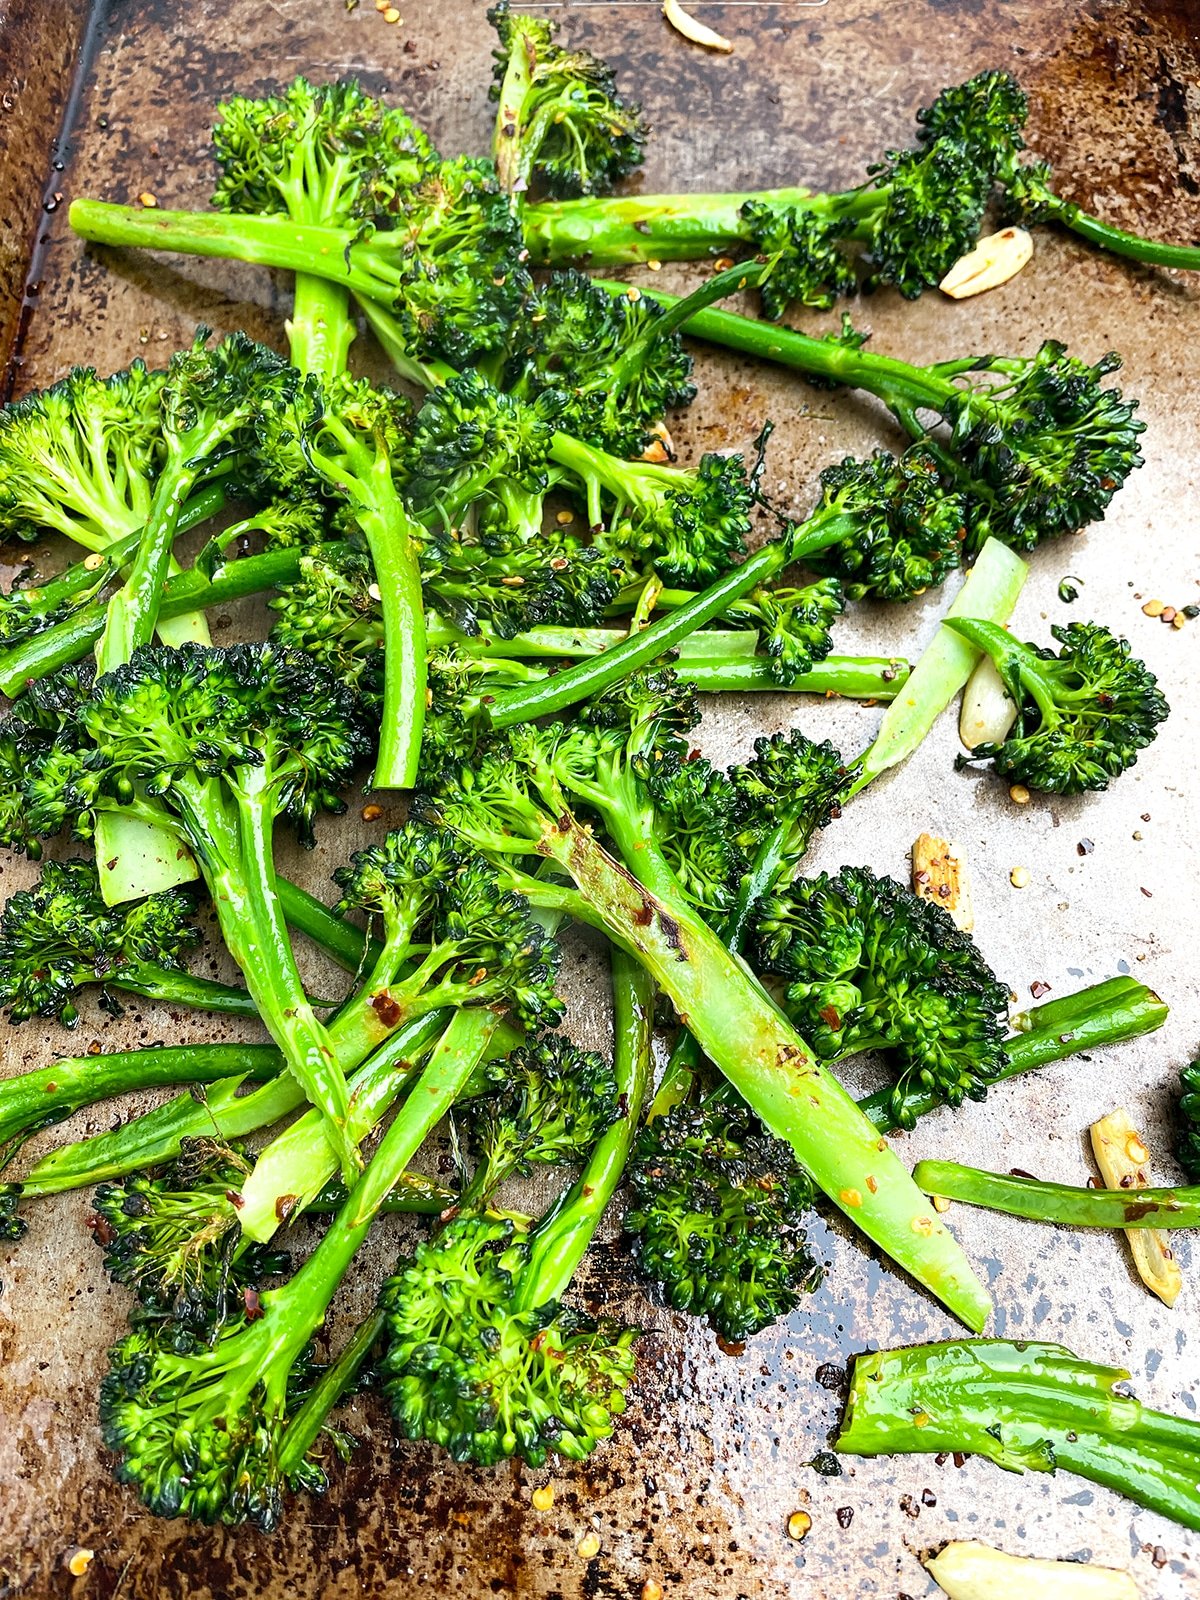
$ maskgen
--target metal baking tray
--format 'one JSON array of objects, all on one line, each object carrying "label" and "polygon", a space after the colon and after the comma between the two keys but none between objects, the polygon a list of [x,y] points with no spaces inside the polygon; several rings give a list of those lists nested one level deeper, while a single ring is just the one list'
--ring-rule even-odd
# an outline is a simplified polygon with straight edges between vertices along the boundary
[{"label": "metal baking tray", "polygon": [[[350,1408],[362,1447],[322,1501],[298,1500],[275,1537],[154,1521],[111,1478],[95,1425],[104,1350],[122,1328],[126,1297],[106,1285],[78,1193],[30,1209],[30,1236],[0,1262],[0,1596],[326,1600],[433,1595],[635,1600],[649,1577],[681,1600],[840,1599],[931,1595],[918,1553],[953,1537],[979,1537],[1014,1551],[1131,1565],[1147,1600],[1194,1600],[1200,1593],[1200,1539],[1075,1478],[1011,1477],[982,1462],[845,1462],[838,1478],[811,1467],[839,1413],[839,1395],[817,1382],[859,1349],[953,1335],[947,1316],[835,1225],[813,1228],[828,1274],[812,1300],[738,1356],[723,1355],[706,1328],[644,1299],[613,1227],[591,1261],[587,1296],[647,1329],[629,1415],[587,1464],[475,1471],[398,1440],[373,1401]],[[1176,706],[1163,736],[1106,796],[1014,806],[1002,782],[953,772],[956,732],[949,717],[904,769],[873,787],[819,843],[817,866],[862,862],[903,877],[911,841],[926,828],[961,841],[974,875],[979,944],[1024,1004],[1035,981],[1058,994],[1125,970],[1146,978],[1173,1007],[1162,1033],[994,1090],[986,1104],[932,1117],[900,1145],[906,1158],[942,1153],[1084,1181],[1087,1123],[1124,1102],[1170,1176],[1167,1085],[1200,1042],[1197,743],[1198,624],[1176,632],[1142,613],[1144,600],[1200,601],[1200,531],[1196,511],[1200,285],[1122,263],[1043,230],[1030,268],[999,291],[965,303],[879,295],[854,309],[880,349],[926,361],[985,348],[1029,352],[1051,334],[1092,358],[1116,345],[1147,422],[1146,461],[1100,526],[1038,553],[1016,621],[1040,639],[1051,621],[1089,614],[1128,634]],[[487,148],[490,30],[472,0],[403,0],[400,24],[353,0],[117,0],[88,9],[59,0],[0,0],[0,371],[11,394],[48,384],[75,362],[113,371],[138,356],[159,364],[203,322],[281,345],[288,286],[263,271],[219,263],[85,250],[67,230],[64,204],[73,194],[201,207],[211,192],[208,135],[215,101],[289,80],[351,73],[407,105],[446,151]],[[913,111],[942,86],[989,65],[1013,69],[1032,96],[1031,144],[1058,166],[1065,192],[1120,224],[1183,240],[1200,237],[1200,26],[1189,0],[833,0],[703,5],[702,15],[736,41],[733,56],[713,58],[670,33],[652,3],[563,5],[568,37],[611,58],[656,125],[642,181],[653,189],[850,183],[881,148],[910,140]],[[1195,1410],[1198,1272],[1183,1241],[1184,1294],[1170,1313],[1140,1288],[1117,1239],[1048,1230],[955,1207],[950,1220],[996,1293],[997,1332],[1062,1340],[1086,1357],[1128,1365],[1141,1398]],[[767,479],[773,495],[804,508],[819,467],[890,436],[875,406],[710,350],[696,351],[700,399],[673,427],[684,452],[747,444],[768,416],[777,422]],[[3,1071],[23,1071],[64,1052],[237,1034],[227,1025],[136,1002],[116,1019],[88,1003],[74,1036],[32,1024],[0,1034]],[[701,729],[705,752],[722,761],[744,754],[756,734],[797,724],[852,751],[869,740],[878,710],[769,695],[713,706]],[[896,613],[858,606],[841,626],[840,648],[911,653],[931,634],[944,596]],[[574,1027],[586,1041],[605,1040],[604,954],[581,938],[567,961]],[[290,868],[319,893],[345,853],[398,815],[366,826],[355,809]],[[381,1226],[335,1305],[333,1339],[369,1305],[398,1237]],[[113,1121],[106,1105],[35,1141],[28,1154]],[[263,615],[235,608],[217,618],[218,640],[262,629]],[[34,876],[26,862],[3,859],[0,890],[8,895]],[[96,1550],[85,1579],[72,1579],[63,1559],[77,1545]],[[795,1509],[814,1519],[802,1545],[785,1532]],[[551,1511],[534,1510],[530,1491],[548,1480],[556,1491]],[[1068,572],[1082,585],[1073,611],[1056,594]],[[0,549],[4,582],[29,553]],[[669,288],[690,281],[680,267],[654,280]],[[1021,892],[1008,879],[1017,864],[1031,873]],[[577,1547],[593,1531],[601,1546],[589,1559]]]}]

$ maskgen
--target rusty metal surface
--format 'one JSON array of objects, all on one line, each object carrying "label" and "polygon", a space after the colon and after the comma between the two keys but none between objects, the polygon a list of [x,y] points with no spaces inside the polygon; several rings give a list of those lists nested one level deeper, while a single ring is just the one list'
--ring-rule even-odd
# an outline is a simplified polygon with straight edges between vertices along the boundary
[{"label": "rusty metal surface", "polygon": [[[951,1537],[981,1537],[1018,1553],[1089,1556],[1133,1568],[1146,1600],[1194,1600],[1200,1593],[1200,1540],[1077,1479],[1012,1478],[983,1463],[847,1462],[839,1479],[811,1468],[840,1407],[814,1374],[858,1348],[953,1334],[949,1320],[835,1227],[816,1236],[830,1272],[812,1301],[736,1359],[722,1355],[702,1326],[645,1303],[614,1240],[595,1253],[587,1293],[648,1329],[630,1412],[616,1439],[585,1465],[472,1471],[400,1442],[374,1403],[352,1408],[364,1445],[323,1502],[298,1501],[275,1538],[154,1522],[108,1478],[94,1419],[104,1349],[123,1324],[124,1295],[105,1286],[79,1194],[32,1208],[29,1238],[0,1264],[0,1596],[322,1600],[439,1595],[628,1599],[652,1576],[682,1600],[932,1595],[916,1554]],[[1115,344],[1147,420],[1146,463],[1100,527],[1037,555],[1017,622],[1041,639],[1050,621],[1092,614],[1131,636],[1176,707],[1164,736],[1107,796],[1014,807],[1000,783],[953,772],[954,728],[948,719],[904,770],[872,788],[821,841],[818,866],[859,860],[902,877],[911,840],[928,827],[961,840],[973,866],[979,943],[1024,1002],[1035,979],[1059,993],[1127,969],[1158,987],[1174,1008],[1162,1034],[994,1091],[985,1106],[932,1118],[902,1144],[908,1158],[939,1153],[1083,1181],[1086,1124],[1122,1101],[1164,1152],[1168,1081],[1199,1043],[1196,756],[1200,717],[1189,708],[1200,625],[1178,633],[1141,614],[1141,600],[1200,601],[1196,498],[1199,287],[1100,257],[1067,239],[1039,233],[1033,266],[998,293],[953,305],[931,295],[912,307],[882,294],[856,310],[882,349],[925,360],[983,347],[1029,352],[1051,333],[1092,357]],[[1200,238],[1200,44],[1189,1],[833,0],[815,9],[783,4],[704,10],[738,45],[730,59],[697,53],[666,30],[653,6],[573,6],[565,18],[572,39],[613,57],[654,118],[645,182],[653,188],[850,182],[879,148],[909,140],[913,109],[945,83],[992,64],[1015,69],[1033,98],[1032,144],[1060,166],[1063,189],[1116,222],[1183,239]],[[210,188],[206,138],[215,99],[306,74],[353,73],[404,101],[447,150],[485,147],[488,29],[471,0],[412,0],[399,26],[341,0],[151,0],[108,6],[69,132],[73,155],[56,188],[123,200],[149,189],[163,204],[204,205]],[[1062,1339],[1086,1357],[1128,1364],[1144,1400],[1193,1411],[1200,1263],[1180,1249],[1188,1286],[1172,1313],[1140,1289],[1116,1240],[1044,1230],[955,1207],[950,1220],[995,1289],[998,1333]],[[18,354],[17,390],[49,383],[77,360],[115,369],[138,355],[160,360],[202,321],[280,343],[287,288],[256,269],[84,251],[55,215]],[[881,436],[875,409],[729,357],[699,354],[700,400],[674,431],[687,452],[748,442],[766,415],[777,420],[769,487],[806,505],[817,468]],[[137,1003],[118,1021],[88,1006],[73,1038],[29,1026],[0,1035],[4,1071],[40,1065],[65,1049],[235,1035],[230,1027]],[[724,707],[705,718],[704,749],[718,760],[740,756],[757,732],[798,724],[853,751],[870,737],[876,710],[776,696]],[[36,89],[48,37],[61,62],[74,46],[57,4],[2,5],[10,68]],[[30,89],[20,123],[8,122],[0,200],[33,184],[31,158],[49,152],[62,95]],[[857,608],[841,627],[840,648],[907,650],[931,632],[941,599],[894,616]],[[582,941],[569,962],[575,1027],[589,1041],[605,1033],[603,957]],[[366,1309],[398,1237],[390,1224],[373,1237],[335,1307],[333,1338]],[[296,868],[314,889],[369,829],[351,811]],[[33,1152],[111,1122],[107,1106],[39,1139]],[[62,1558],[76,1544],[97,1551],[86,1579],[71,1579]],[[804,1506],[814,1523],[803,1546],[787,1540],[787,1515]],[[1082,600],[1068,612],[1055,593],[1067,571],[1083,580]],[[0,892],[30,880],[26,863],[0,861]],[[257,625],[241,610],[217,621],[220,640]],[[553,1510],[532,1509],[533,1486],[554,1483]],[[576,1546],[594,1528],[601,1551],[586,1560]],[[1008,884],[1013,865],[1032,873],[1023,893]],[[28,11],[42,30],[10,31]]]}]

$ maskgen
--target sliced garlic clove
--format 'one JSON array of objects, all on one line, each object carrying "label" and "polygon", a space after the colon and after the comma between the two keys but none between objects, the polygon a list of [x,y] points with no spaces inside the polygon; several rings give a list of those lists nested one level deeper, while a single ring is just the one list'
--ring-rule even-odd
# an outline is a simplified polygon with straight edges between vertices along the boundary
[{"label": "sliced garlic clove", "polygon": [[950,297],[957,299],[967,298],[999,286],[1017,274],[1031,259],[1033,251],[1032,236],[1020,227],[1008,227],[980,240],[975,248],[959,259],[941,281],[938,287]]},{"label": "sliced garlic clove", "polygon": [[1008,693],[1001,676],[990,656],[982,655],[964,690],[960,715],[959,731],[962,744],[972,750],[979,745],[1004,742],[1017,716],[1017,706]]},{"label": "sliced garlic clove", "polygon": [[[1150,1152],[1123,1107],[1092,1124],[1090,1132],[1094,1155],[1106,1188],[1128,1191],[1145,1188],[1150,1184],[1146,1168]],[[1173,1306],[1182,1288],[1182,1274],[1171,1248],[1169,1233],[1163,1230],[1127,1229],[1125,1234],[1136,1269],[1145,1286],[1169,1307]]]},{"label": "sliced garlic clove", "polygon": [[685,38],[705,48],[724,53],[733,53],[734,43],[697,20],[684,10],[677,0],[664,0],[662,14],[671,26]]},{"label": "sliced garlic clove", "polygon": [[1013,1556],[974,1540],[949,1543],[935,1558],[923,1560],[927,1569],[950,1600],[1042,1600],[1139,1600],[1139,1588],[1131,1575],[1120,1570],[1082,1563]]}]

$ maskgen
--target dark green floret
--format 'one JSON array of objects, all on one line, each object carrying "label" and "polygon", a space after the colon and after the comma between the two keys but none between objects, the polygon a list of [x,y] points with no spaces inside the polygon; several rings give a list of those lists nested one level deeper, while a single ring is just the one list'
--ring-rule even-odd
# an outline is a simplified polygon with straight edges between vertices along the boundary
[{"label": "dark green floret", "polygon": [[990,762],[997,773],[1036,790],[1064,795],[1107,789],[1109,782],[1135,764],[1140,751],[1151,743],[1170,710],[1153,674],[1133,656],[1129,644],[1098,623],[1071,623],[1050,628],[1060,651],[1020,643],[997,625],[955,618],[947,625],[991,656],[1017,709],[1015,724],[1003,741],[976,746],[970,757],[959,757],[960,764],[975,760]]},{"label": "dark green floret", "polygon": [[513,1309],[521,1274],[527,1271],[531,1252],[510,1221],[465,1217],[451,1221],[434,1240],[420,1244],[412,1260],[385,1284],[381,1297],[388,1347],[381,1366],[384,1392],[405,1435],[436,1442],[454,1458],[488,1466],[516,1454],[532,1467],[542,1465],[551,1453],[582,1460],[611,1432],[633,1372],[635,1331],[592,1319],[556,1303]]},{"label": "dark green floret", "polygon": [[165,890],[140,901],[109,908],[102,899],[95,864],[89,859],[47,862],[35,887],[13,893],[0,915],[0,1003],[14,1025],[35,1016],[54,1017],[70,1028],[78,1021],[77,995],[86,984],[100,984],[168,1001],[251,1015],[255,1014],[247,992],[191,977],[184,969],[184,959],[201,937],[193,922],[195,901],[185,890]]},{"label": "dark green floret", "polygon": [[630,1167],[632,1201],[624,1220],[639,1268],[647,1278],[660,1284],[670,1306],[707,1318],[718,1336],[731,1343],[740,1343],[788,1313],[819,1282],[820,1274],[808,1250],[802,1222],[814,1202],[814,1187],[787,1144],[769,1135],[755,1116],[731,1094],[721,1091],[695,1104],[684,1103],[649,1121],[639,1133]]},{"label": "dark green floret", "polygon": [[787,1008],[821,1059],[836,1061],[862,1051],[880,1049],[895,1057],[890,1067],[897,1081],[892,1102],[899,1118],[909,1087],[931,1089],[950,1105],[984,1097],[988,1085],[1004,1067],[1003,1037],[1009,995],[987,966],[972,940],[957,929],[942,907],[863,867],[848,867],[834,877],[826,873],[799,879],[764,902],[757,924],[761,968],[787,979]]},{"label": "dark green floret", "polygon": [[556,426],[616,456],[635,457],[642,453],[667,412],[689,404],[695,395],[691,360],[677,331],[659,331],[665,313],[650,296],[608,295],[581,272],[555,272],[532,292],[513,328],[501,380],[502,389],[528,402],[552,390],[561,409]]},{"label": "dark green floret", "polygon": [[1181,1070],[1181,1084],[1183,1092],[1179,1104],[1179,1133],[1176,1149],[1177,1159],[1190,1179],[1200,1183],[1200,1061],[1192,1063]]},{"label": "dark green floret", "polygon": [[178,1323],[182,1336],[209,1342],[221,1325],[245,1311],[248,1297],[288,1267],[288,1257],[251,1243],[237,1230],[237,1194],[252,1166],[236,1148],[212,1141],[188,1140],[176,1162],[154,1176],[135,1173],[119,1183],[103,1183],[93,1195],[89,1227],[104,1253],[105,1270],[114,1281],[131,1289],[137,1297],[141,1318]]},{"label": "dark green floret", "polygon": [[603,193],[640,163],[647,132],[638,107],[626,104],[618,94],[613,73],[606,63],[585,50],[565,50],[553,41],[558,27],[549,20],[513,13],[505,0],[486,14],[500,36],[490,97],[499,104],[492,151],[504,188],[517,197],[533,186],[556,198]]},{"label": "dark green floret", "polygon": [[546,1034],[502,1059],[487,1062],[478,1075],[487,1092],[464,1103],[463,1130],[467,1147],[476,1160],[476,1169],[461,1204],[489,1196],[510,1176],[527,1175],[534,1167],[583,1160],[620,1113],[618,1090],[611,1062],[594,1052],[584,1052],[561,1034]]}]

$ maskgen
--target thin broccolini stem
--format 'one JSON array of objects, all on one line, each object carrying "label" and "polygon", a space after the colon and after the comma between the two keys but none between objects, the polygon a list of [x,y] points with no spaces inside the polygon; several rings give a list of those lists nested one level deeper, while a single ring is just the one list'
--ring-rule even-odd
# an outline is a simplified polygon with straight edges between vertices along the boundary
[{"label": "thin broccolini stem", "polygon": [[322,1110],[330,1142],[337,1152],[344,1180],[352,1186],[361,1170],[361,1157],[347,1127],[349,1098],[345,1077],[327,1029],[317,1020],[304,992],[277,895],[272,842],[275,798],[261,768],[238,768],[236,791],[240,860],[221,872],[206,870],[223,937],[245,978],[262,1019],[311,1102]]},{"label": "thin broccolini stem", "polygon": [[1166,1229],[1200,1226],[1200,1186],[1145,1188],[1127,1191],[1089,1188],[1000,1173],[947,1161],[930,1160],[919,1163],[914,1171],[914,1181],[926,1193],[1018,1217],[1065,1226],[1114,1229],[1145,1228]]},{"label": "thin broccolini stem", "polygon": [[347,368],[349,348],[355,336],[348,288],[309,273],[299,272],[295,274],[292,316],[287,325],[291,363],[304,375],[313,375],[326,382],[341,375]]},{"label": "thin broccolini stem", "polygon": [[854,518],[820,510],[786,538],[765,545],[675,610],[594,659],[583,660],[544,682],[523,685],[497,694],[486,709],[493,727],[502,728],[557,712],[581,700],[590,698],[676,647],[752,589],[770,579],[788,565],[838,540],[854,528]]},{"label": "thin broccolini stem", "polygon": [[283,1071],[283,1060],[274,1046],[234,1044],[195,1044],[59,1059],[47,1066],[0,1081],[0,1147],[39,1128],[57,1123],[80,1109],[123,1094],[161,1086],[216,1082],[230,1077],[267,1079]]},{"label": "thin broccolini stem", "polygon": [[1180,269],[1200,270],[1200,247],[1173,244],[1152,240],[1112,226],[1056,195],[1046,192],[1038,209],[1047,217],[1113,254],[1148,264]]},{"label": "thin broccolini stem", "polygon": [[640,1119],[652,1069],[651,1049],[655,984],[648,970],[619,947],[611,946],[614,1031],[614,1074],[621,1107],[618,1117],[596,1145],[579,1178],[538,1225],[532,1239],[528,1264],[518,1279],[514,1308],[528,1311],[559,1300],[568,1287],[621,1180]]},{"label": "thin broccolini stem", "polygon": [[[942,369],[916,367],[898,359],[803,334],[796,330],[729,312],[707,309],[715,302],[770,275],[770,263],[747,263],[716,274],[686,299],[644,287],[639,291],[663,307],[668,317],[653,326],[660,337],[677,326],[687,334],[786,367],[870,392],[893,408],[941,407],[955,391],[955,385]],[[629,293],[628,285],[594,279],[595,286],[617,296]],[[952,364],[959,373],[976,369],[981,360],[972,358]]]},{"label": "thin broccolini stem", "polygon": [[741,209],[748,200],[782,208],[797,208],[830,217],[864,216],[886,203],[885,190],[853,190],[827,196],[796,186],[736,194],[653,195],[589,198],[527,206],[523,212],[524,240],[536,265],[562,265],[573,262],[595,267],[638,264],[652,260],[667,261],[703,259],[744,243],[747,237]]},{"label": "thin broccolini stem", "polygon": [[[193,568],[165,580],[159,618],[172,618],[197,609],[208,609],[296,580],[305,554],[325,554],[334,561],[350,547],[341,543],[306,551],[299,548],[276,549],[223,564],[211,578]],[[26,685],[86,655],[103,633],[106,613],[105,601],[92,601],[71,616],[0,654],[0,692],[10,696],[22,692]]]}]

